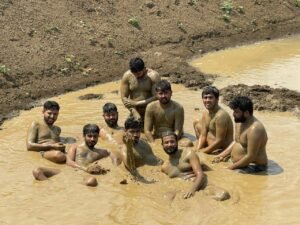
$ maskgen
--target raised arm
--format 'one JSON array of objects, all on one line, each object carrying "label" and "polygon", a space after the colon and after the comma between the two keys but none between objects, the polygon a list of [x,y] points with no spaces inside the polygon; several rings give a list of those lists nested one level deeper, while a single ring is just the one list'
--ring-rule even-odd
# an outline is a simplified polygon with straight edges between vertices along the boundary
[{"label": "raised arm", "polygon": [[196,191],[200,190],[200,189],[204,184],[205,179],[204,178],[204,174],[202,170],[199,158],[193,151],[191,151],[189,157],[189,162],[192,167],[193,171],[196,176],[196,178],[190,190],[184,196],[185,199],[192,197],[195,193]]},{"label": "raised arm", "polygon": [[152,143],[153,141],[154,143],[154,138],[152,134],[152,132],[154,124],[153,112],[150,106],[152,105],[148,105],[146,108],[144,124],[144,128],[145,136],[147,137],[148,141]]},{"label": "raised arm", "polygon": [[246,167],[252,162],[253,162],[257,155],[257,154],[261,147],[262,138],[265,134],[264,135],[264,130],[261,128],[251,127],[248,134],[247,135],[247,152],[245,156],[235,163],[228,167],[228,169],[232,169],[232,170],[240,168]]},{"label": "raised arm", "polygon": [[178,109],[174,109],[176,110],[175,115],[175,123],[174,132],[178,137],[178,139],[179,137],[180,139],[183,134],[183,130],[184,118],[184,110],[182,106],[181,105]]}]

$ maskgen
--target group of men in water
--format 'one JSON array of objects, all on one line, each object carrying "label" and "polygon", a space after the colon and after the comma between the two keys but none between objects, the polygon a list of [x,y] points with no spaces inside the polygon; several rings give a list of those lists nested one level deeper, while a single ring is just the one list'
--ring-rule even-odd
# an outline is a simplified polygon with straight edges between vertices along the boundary
[{"label": "group of men in water", "polygon": [[[66,146],[60,140],[61,129],[54,124],[58,116],[60,107],[55,101],[46,101],[43,108],[43,122],[33,122],[28,132],[27,141],[27,149],[31,151],[39,151],[44,158],[56,163],[63,163],[91,174],[97,174],[106,172],[100,165],[94,162],[106,157],[111,157],[113,164],[117,165],[124,164],[125,168],[134,175],[137,167],[144,164],[161,165],[161,170],[171,178],[180,177],[187,179],[193,178],[194,182],[190,190],[184,194],[184,198],[190,198],[197,191],[206,186],[206,179],[202,169],[197,151],[216,155],[212,163],[216,163],[230,159],[233,163],[227,168],[232,170],[239,169],[243,172],[258,172],[266,170],[267,162],[266,148],[267,138],[266,130],[260,121],[253,116],[253,103],[248,97],[240,96],[233,99],[229,105],[233,112],[233,116],[236,124],[234,137],[234,129],[232,121],[228,113],[219,106],[219,90],[211,85],[203,88],[202,97],[203,103],[206,109],[201,120],[197,120],[193,123],[197,142],[192,150],[193,142],[185,136],[183,129],[184,121],[184,109],[181,104],[171,99],[172,95],[171,84],[166,80],[162,80],[157,72],[145,66],[142,58],[132,58],[129,64],[129,69],[122,77],[120,91],[123,104],[130,111],[130,116],[125,120],[124,128],[118,125],[118,111],[116,105],[112,103],[106,103],[103,107],[103,117],[106,124],[99,127],[95,124],[86,124],[83,129],[83,143],[73,145],[65,154]],[[60,172],[55,169],[41,167],[34,169],[33,174],[37,180],[44,180]],[[165,162],[155,156],[151,147],[156,138],[161,138],[162,147],[169,157]],[[99,138],[116,144],[116,150],[109,151],[95,147]],[[97,186],[96,177],[90,176],[84,181],[87,186]],[[147,141],[140,138],[143,130]]]}]

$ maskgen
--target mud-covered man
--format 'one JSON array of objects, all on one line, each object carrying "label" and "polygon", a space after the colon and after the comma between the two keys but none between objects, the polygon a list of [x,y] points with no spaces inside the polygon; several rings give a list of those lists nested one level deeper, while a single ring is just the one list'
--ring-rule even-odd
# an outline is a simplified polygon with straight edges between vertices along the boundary
[{"label": "mud-covered man", "polygon": [[[78,145],[74,145],[68,150],[67,157],[67,165],[77,168],[91,174],[99,174],[107,172],[97,164],[92,164],[101,159],[109,156],[111,154],[107,150],[94,147],[98,141],[100,130],[98,126],[94,124],[88,124],[83,127],[83,137],[84,141]],[[96,178],[91,176],[85,179],[85,184],[89,186],[96,186],[97,182]]]},{"label": "mud-covered man", "polygon": [[27,138],[27,151],[33,151],[40,152],[44,158],[56,163],[63,163],[66,161],[66,157],[64,153],[65,151],[65,145],[60,141],[60,137],[61,129],[60,127],[54,125],[54,124],[58,117],[59,113],[60,107],[58,103],[54,101],[45,101],[42,112],[43,116],[43,121],[36,121],[32,122],[31,126],[28,131]]},{"label": "mud-covered man", "polygon": [[216,87],[212,86],[208,86],[203,88],[202,95],[202,100],[204,105],[207,110],[203,112],[201,121],[195,121],[194,124],[195,133],[198,140],[197,150],[206,153],[218,153],[222,151],[228,147],[232,143],[233,139],[233,124],[231,119],[229,115],[225,110],[220,107],[218,103],[219,99],[219,91]]},{"label": "mud-covered man", "polygon": [[106,140],[113,142],[117,144],[123,144],[124,128],[119,126],[118,123],[118,111],[116,105],[112,103],[106,103],[103,107],[103,116],[105,123],[105,125],[101,125],[100,134],[101,139]]},{"label": "mud-covered man", "polygon": [[233,112],[234,119],[236,124],[235,129],[235,141],[223,152],[218,155],[214,160],[214,162],[222,161],[227,158],[227,156],[231,155],[231,161],[234,163],[227,168],[232,170],[237,169],[242,169],[239,171],[249,173],[258,172],[266,170],[268,160],[266,152],[266,146],[268,139],[266,131],[262,123],[258,119],[253,116],[253,104],[251,100],[247,97],[243,96],[238,96],[231,101],[229,105]]},{"label": "mud-covered man", "polygon": [[187,138],[183,136],[184,114],[184,110],[182,106],[178,103],[172,100],[171,99],[172,93],[171,86],[169,82],[165,80],[160,80],[156,85],[156,96],[158,100],[149,104],[146,109],[144,129],[145,134],[149,142],[154,142],[155,138],[160,138],[163,132],[170,131],[175,133],[179,139],[179,145],[185,147],[189,146],[193,146],[192,141]]},{"label": "mud-covered man", "polygon": [[130,116],[125,122],[125,128],[124,145],[121,149],[120,155],[118,163],[119,165],[122,161],[125,166],[131,173],[135,173],[137,167],[147,164],[150,165],[159,165],[162,161],[154,155],[150,146],[148,143],[140,139],[141,133],[141,122]]},{"label": "mud-covered man", "polygon": [[132,58],[129,63],[129,71],[125,72],[122,78],[120,90],[121,96],[122,101],[126,108],[128,108],[134,118],[138,119],[143,121],[147,104],[155,100],[155,85],[160,79],[159,74],[155,71],[149,68],[146,68],[143,59],[136,57],[138,58]]},{"label": "mud-covered man", "polygon": [[194,151],[190,149],[178,149],[177,137],[175,133],[168,131],[163,133],[161,138],[162,144],[164,150],[169,156],[168,160],[162,165],[162,172],[166,174],[171,178],[180,177],[186,180],[192,179],[194,181],[190,189],[182,196],[186,199],[194,196],[196,192],[202,189],[207,188],[207,195],[217,200],[225,200],[229,198],[229,193],[223,189],[212,186],[206,187],[207,181],[205,174],[204,174],[200,163],[200,159]]}]

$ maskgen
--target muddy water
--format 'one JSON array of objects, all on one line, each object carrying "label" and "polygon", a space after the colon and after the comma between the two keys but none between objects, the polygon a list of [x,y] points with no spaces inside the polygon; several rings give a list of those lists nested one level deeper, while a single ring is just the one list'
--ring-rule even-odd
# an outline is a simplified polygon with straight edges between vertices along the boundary
[{"label": "muddy water", "polygon": [[263,83],[263,84],[278,88],[283,87],[295,90],[300,91],[300,71],[299,67],[300,63],[300,36],[292,37],[291,38],[262,42],[247,46],[216,52],[206,54],[204,57],[192,61],[191,64],[196,67],[200,68],[203,72],[221,75],[216,79],[215,84],[219,87],[223,87],[229,84],[237,84],[242,83],[250,85],[259,84]]},{"label": "muddy water", "polygon": [[[160,172],[160,167],[146,166],[138,169],[147,182],[135,182],[122,167],[114,167],[108,158],[101,161],[102,166],[111,170],[107,175],[96,176],[100,185],[95,188],[86,187],[82,183],[85,174],[72,168],[62,165],[56,165],[41,158],[38,153],[28,152],[25,149],[26,132],[32,121],[41,118],[41,106],[29,111],[21,112],[20,116],[4,123],[0,132],[1,149],[0,154],[0,175],[1,179],[0,194],[0,224],[78,224],[82,225],[99,224],[210,224],[299,224],[300,196],[298,190],[299,184],[299,154],[298,154],[300,122],[294,115],[285,113],[271,113],[255,112],[256,116],[263,122],[268,132],[269,138],[268,146],[269,166],[267,174],[261,175],[249,175],[239,174],[225,169],[226,163],[214,165],[210,163],[212,157],[200,154],[201,161],[205,162],[214,170],[207,172],[209,183],[228,190],[232,196],[230,200],[223,202],[218,202],[207,197],[200,190],[193,199],[185,200],[181,198],[183,191],[188,189],[192,183],[177,179],[170,179]],[[120,96],[112,91],[118,90],[119,82],[113,82],[60,96],[52,99],[60,102],[61,110],[57,123],[62,129],[62,137],[73,137],[80,141],[82,126],[87,123],[103,123],[101,108],[108,101],[115,102],[118,106],[120,117],[120,124],[123,124],[128,113],[121,103]],[[192,122],[195,118],[199,118],[203,107],[200,96],[201,91],[191,91],[179,86],[173,85],[173,98],[184,105],[185,111],[185,132],[192,134]],[[36,166],[44,166],[61,169],[61,173],[47,181],[39,182],[33,179],[31,172]],[[103,99],[83,101],[77,98],[87,93],[104,94]],[[164,160],[166,156],[162,151],[160,144],[156,142],[155,153]],[[164,196],[168,192],[178,193],[172,202]],[[100,141],[99,146],[114,149],[114,145]],[[127,179],[128,185],[119,184],[122,179]],[[285,55],[282,60],[288,59],[289,54]]]}]

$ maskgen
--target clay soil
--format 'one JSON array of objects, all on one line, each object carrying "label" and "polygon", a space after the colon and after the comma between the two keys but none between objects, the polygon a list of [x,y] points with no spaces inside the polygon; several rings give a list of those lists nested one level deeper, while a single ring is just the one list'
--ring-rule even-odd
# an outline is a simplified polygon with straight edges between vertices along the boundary
[{"label": "clay soil", "polygon": [[174,83],[182,83],[191,88],[200,88],[210,83],[214,77],[205,75],[188,66],[187,60],[195,56],[210,51],[266,39],[281,37],[299,32],[300,28],[300,7],[295,0],[232,0],[233,6],[231,11],[226,13],[221,7],[225,1],[218,0],[95,0],[0,0],[0,25],[1,29],[0,42],[0,121],[8,117],[18,110],[31,108],[33,103],[41,99],[104,82],[120,79],[124,71],[128,70],[128,60],[134,56],[140,56],[144,58],[147,66],[156,70],[163,76],[169,77]]}]

